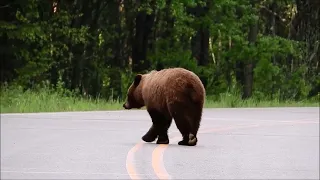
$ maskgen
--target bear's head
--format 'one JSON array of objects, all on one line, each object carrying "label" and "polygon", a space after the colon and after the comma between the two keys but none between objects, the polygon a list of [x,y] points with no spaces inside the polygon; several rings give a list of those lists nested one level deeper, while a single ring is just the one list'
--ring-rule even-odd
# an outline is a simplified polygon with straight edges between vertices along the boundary
[{"label": "bear's head", "polygon": [[139,74],[137,76],[136,74],[134,81],[130,86],[128,89],[127,94],[126,101],[123,105],[124,108],[126,109],[130,109],[135,108],[139,109],[144,106],[144,102],[142,96],[142,82],[143,75]]}]

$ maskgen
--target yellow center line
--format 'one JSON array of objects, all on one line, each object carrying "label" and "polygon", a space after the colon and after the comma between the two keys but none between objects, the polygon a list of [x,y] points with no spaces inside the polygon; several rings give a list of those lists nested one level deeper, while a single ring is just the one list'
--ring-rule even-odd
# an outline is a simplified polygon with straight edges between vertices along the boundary
[{"label": "yellow center line", "polygon": [[127,172],[131,179],[141,179],[137,173],[135,167],[133,163],[134,161],[134,156],[135,154],[138,150],[139,149],[143,146],[143,142],[140,142],[135,145],[135,146],[131,148],[127,154],[126,162],[126,166]]},{"label": "yellow center line", "polygon": [[[163,160],[163,156],[164,152],[168,146],[168,144],[164,145],[162,144],[157,146],[154,150],[152,154],[152,165],[154,172],[159,179],[171,179],[171,177],[165,168]],[[199,134],[210,133],[217,132],[221,132],[231,130],[245,129],[250,128],[254,128],[266,126],[283,125],[307,124],[311,124],[315,123],[316,124],[320,122],[315,121],[311,121],[307,122],[303,121],[287,121],[285,122],[284,122],[260,125],[258,124],[245,125],[241,125],[229,126],[221,128],[206,128],[199,132]],[[176,142],[180,140],[182,138],[180,134],[179,136],[176,136],[171,139],[170,138],[170,143]]]}]

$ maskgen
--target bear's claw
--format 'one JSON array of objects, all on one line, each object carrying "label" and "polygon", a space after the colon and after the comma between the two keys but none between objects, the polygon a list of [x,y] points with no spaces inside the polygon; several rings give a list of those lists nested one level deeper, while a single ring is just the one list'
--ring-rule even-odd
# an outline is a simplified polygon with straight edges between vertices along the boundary
[{"label": "bear's claw", "polygon": [[156,143],[159,144],[169,144],[169,139],[165,140],[160,140],[158,139]]},{"label": "bear's claw", "polygon": [[169,139],[167,135],[165,136],[159,136],[157,142],[155,143],[160,144],[169,144]]},{"label": "bear's claw", "polygon": [[193,134],[189,134],[189,135],[188,139],[185,139],[185,138],[181,141],[178,142],[178,145],[193,146],[195,146],[197,143],[197,139]]},{"label": "bear's claw", "polygon": [[151,142],[156,141],[154,140],[158,137],[156,136],[152,137],[148,135],[144,135],[142,138],[143,141],[147,142]]},{"label": "bear's claw", "polygon": [[178,144],[179,145],[188,145],[188,141],[182,140],[183,141],[179,141]]}]

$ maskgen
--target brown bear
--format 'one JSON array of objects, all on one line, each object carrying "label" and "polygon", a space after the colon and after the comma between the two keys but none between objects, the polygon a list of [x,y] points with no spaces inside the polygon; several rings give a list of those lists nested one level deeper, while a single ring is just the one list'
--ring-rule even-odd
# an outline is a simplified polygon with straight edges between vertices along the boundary
[{"label": "brown bear", "polygon": [[182,135],[182,140],[177,144],[182,145],[194,146],[198,143],[197,134],[200,124],[205,97],[205,89],[199,77],[194,73],[183,68],[168,68],[158,71],[154,70],[146,74],[140,74],[136,75],[134,81],[128,89],[126,101],[122,106],[126,109],[130,109],[135,108],[139,109],[145,106],[152,120],[152,125],[147,133],[141,138],[146,142],[151,142],[158,138],[156,144],[168,144],[169,140],[167,132],[171,124],[173,117],[177,127]]}]

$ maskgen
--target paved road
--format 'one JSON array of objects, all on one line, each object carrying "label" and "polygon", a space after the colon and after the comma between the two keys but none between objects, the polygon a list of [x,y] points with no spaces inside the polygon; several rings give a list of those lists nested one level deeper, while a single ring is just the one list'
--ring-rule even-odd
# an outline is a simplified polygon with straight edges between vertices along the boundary
[{"label": "paved road", "polygon": [[72,179],[137,179],[234,179],[319,179],[319,108],[263,108],[259,109],[205,109],[197,147],[178,146],[177,141],[181,138],[174,123],[170,130],[171,145],[161,145],[141,143],[140,137],[148,130],[151,122],[146,110],[104,112],[82,112],[23,114],[1,114],[1,179],[8,179]]}]

